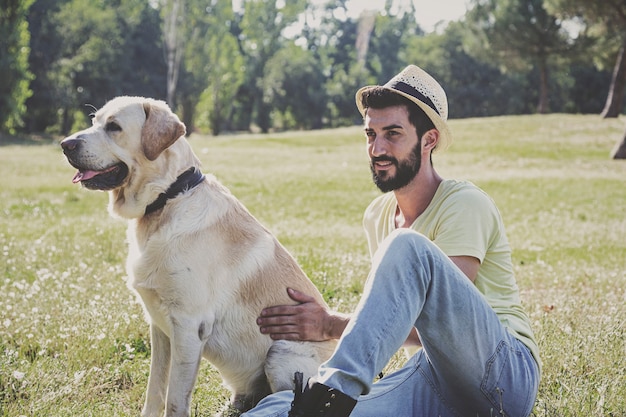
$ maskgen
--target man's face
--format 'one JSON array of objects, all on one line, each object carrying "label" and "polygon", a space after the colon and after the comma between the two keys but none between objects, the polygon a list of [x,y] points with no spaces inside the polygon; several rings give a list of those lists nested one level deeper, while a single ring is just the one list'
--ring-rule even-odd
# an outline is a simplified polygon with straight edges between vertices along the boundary
[{"label": "man's face", "polygon": [[382,109],[368,108],[365,120],[365,131],[368,142],[368,152],[370,159],[370,165],[374,182],[382,192],[386,192],[401,189],[410,183],[418,173],[421,165],[421,141],[417,136],[415,127],[410,123],[408,111],[404,106],[394,106]]}]

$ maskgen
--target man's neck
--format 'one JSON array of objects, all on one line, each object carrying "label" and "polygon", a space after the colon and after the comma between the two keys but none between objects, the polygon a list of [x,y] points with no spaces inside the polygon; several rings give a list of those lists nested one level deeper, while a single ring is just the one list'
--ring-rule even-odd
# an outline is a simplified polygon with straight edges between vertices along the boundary
[{"label": "man's neck", "polygon": [[397,228],[409,228],[417,218],[424,212],[431,202],[440,184],[444,180],[433,170],[429,170],[418,173],[414,180],[406,186],[394,192],[398,205],[396,213],[395,222]]}]

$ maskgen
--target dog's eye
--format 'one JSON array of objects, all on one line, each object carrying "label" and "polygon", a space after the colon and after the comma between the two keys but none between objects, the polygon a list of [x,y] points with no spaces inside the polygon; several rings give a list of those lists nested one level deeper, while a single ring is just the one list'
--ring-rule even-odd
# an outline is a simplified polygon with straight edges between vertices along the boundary
[{"label": "dog's eye", "polygon": [[118,132],[122,130],[122,128],[116,122],[110,121],[112,122],[108,122],[105,126],[105,130],[109,132]]}]

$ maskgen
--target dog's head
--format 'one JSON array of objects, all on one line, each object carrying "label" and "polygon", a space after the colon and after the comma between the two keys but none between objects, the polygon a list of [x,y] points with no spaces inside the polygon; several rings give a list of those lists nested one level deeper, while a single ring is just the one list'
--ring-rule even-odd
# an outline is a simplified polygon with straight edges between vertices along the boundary
[{"label": "dog's head", "polygon": [[[80,183],[88,189],[112,191],[111,200],[113,211],[125,217],[138,217],[155,196],[164,191],[180,172],[176,172],[184,168],[176,166],[176,161],[169,161],[161,155],[185,134],[185,126],[164,102],[140,97],[119,97],[110,101],[94,114],[91,127],[68,137],[61,142],[61,147],[69,163],[78,170],[72,182]],[[182,164],[194,164],[193,160]]]}]

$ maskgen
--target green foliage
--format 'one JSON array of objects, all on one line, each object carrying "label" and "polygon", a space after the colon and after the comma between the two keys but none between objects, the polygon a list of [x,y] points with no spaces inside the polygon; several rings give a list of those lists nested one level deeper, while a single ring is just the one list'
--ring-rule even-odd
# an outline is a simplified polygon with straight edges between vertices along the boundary
[{"label": "green foliage", "polygon": [[250,127],[250,123],[255,123],[262,132],[267,133],[272,125],[271,119],[272,103],[266,102],[264,94],[262,77],[269,60],[288,42],[282,35],[282,31],[297,20],[299,15],[304,9],[307,1],[301,0],[290,2],[277,2],[273,0],[243,0],[244,11],[238,15],[233,30],[237,35],[238,43],[245,60],[245,78],[243,87],[237,92],[243,99],[241,110],[247,116],[241,121],[246,125],[242,126],[246,130]]},{"label": "green foliage", "polygon": [[[193,42],[190,42],[185,61],[185,67],[191,74],[190,78],[198,81],[193,88],[197,94],[201,93],[197,99],[195,126],[201,131],[210,130],[212,134],[218,135],[227,124],[232,113],[237,92],[244,80],[245,61],[238,47],[237,39],[231,32],[235,19],[230,0],[219,0],[203,11],[199,10],[195,16],[204,20],[204,26],[197,23],[190,24],[194,32]],[[189,96],[193,94],[186,91],[182,92]],[[184,85],[190,84],[185,81]]]},{"label": "green foliage", "polygon": [[[454,143],[446,153],[433,157],[438,171],[446,178],[470,179],[493,197],[504,217],[523,303],[531,318],[542,354],[544,369],[534,417],[586,416],[620,416],[626,408],[626,371],[622,363],[626,352],[626,276],[625,244],[626,222],[623,215],[625,164],[607,158],[613,138],[622,133],[624,120],[603,120],[594,115],[586,116],[560,114],[451,120]],[[108,217],[106,193],[84,190],[70,182],[74,170],[64,161],[58,145],[0,146],[0,348],[0,416],[137,416],[141,407],[149,369],[149,333],[140,307],[124,283],[125,222]],[[305,132],[215,137],[194,135],[189,139],[207,171],[215,174],[286,246],[323,293],[332,307],[348,313],[355,307],[370,265],[361,224],[363,209],[380,192],[372,185],[361,131],[359,127]],[[194,391],[192,410],[197,417],[213,415],[229,397],[215,369],[204,361]],[[389,365],[388,371],[402,364],[403,354],[398,354]]]},{"label": "green foliage", "polygon": [[[319,87],[324,82],[320,65],[311,52],[295,45],[289,45],[277,52],[267,63],[262,82],[262,89],[264,102],[273,103],[272,117],[276,126],[285,129],[317,129],[323,127],[323,117],[326,109],[327,97],[325,91]],[[277,123],[278,119],[282,123]]]},{"label": "green foliage", "polygon": [[22,118],[26,111],[25,101],[32,94],[29,85],[32,75],[28,67],[29,46],[30,34],[25,16],[33,0],[0,0],[0,37],[1,41],[0,46],[0,131],[14,133],[22,124]]},{"label": "green foliage", "polygon": [[[623,37],[623,25],[614,22],[623,15],[620,2],[599,3],[574,0],[474,0],[465,18],[426,35],[417,24],[415,6],[401,6],[399,0],[386,1],[383,10],[351,18],[346,12],[346,1],[328,1],[324,5],[311,1],[244,0],[237,11],[230,0],[186,0],[173,27],[164,24],[170,2],[137,0],[31,0],[17,3],[29,26],[2,20],[9,41],[3,47],[22,41],[19,65],[11,67],[20,82],[1,76],[2,87],[0,104],[14,110],[0,112],[0,118],[10,118],[3,130],[64,134],[83,123],[91,111],[116,95],[139,95],[168,100],[191,132],[270,131],[274,129],[336,127],[360,123],[360,116],[354,106],[354,92],[363,85],[383,83],[410,63],[427,68],[444,86],[449,97],[452,118],[533,113],[538,110],[561,112],[597,112],[606,98],[616,54]],[[180,62],[169,69],[179,71],[175,86],[168,79],[166,26],[177,34]],[[2,55],[0,68],[10,62]]]},{"label": "green foliage", "polygon": [[571,39],[559,20],[545,9],[543,0],[473,0],[474,7],[467,15],[468,26],[478,42],[474,48],[474,54],[495,60],[508,70],[534,71],[536,78],[539,88],[537,112],[548,113],[549,81],[550,70],[555,64],[555,58],[566,56],[571,51]]},{"label": "green foliage", "polygon": [[[395,15],[388,9],[385,14],[377,15],[375,19],[374,29],[369,43],[368,56],[365,62],[371,73],[376,74],[376,78],[382,80],[388,80],[398,73],[398,69],[412,63],[421,61],[411,61],[406,58],[411,52],[408,44],[414,39],[420,37],[423,33],[415,20],[416,11],[413,4],[410,10]],[[388,2],[388,6],[392,3]]]},{"label": "green foliage", "polygon": [[[100,107],[109,99],[117,95],[140,95],[162,98],[165,94],[165,67],[162,57],[162,44],[158,12],[145,2],[132,2],[124,1],[117,4],[79,0],[36,0],[29,18],[35,35],[32,43],[33,53],[30,58],[30,65],[36,73],[33,97],[28,101],[29,111],[25,121],[30,131],[44,131],[67,134],[75,123],[94,111],[90,106]],[[83,114],[76,117],[78,111]]]},{"label": "green foliage", "polygon": [[452,23],[443,35],[434,34],[424,37],[414,38],[411,42],[407,56],[408,62],[420,62],[422,67],[431,73],[435,74],[447,93],[451,119],[476,116],[502,115],[511,112],[518,114],[533,113],[532,103],[536,101],[535,90],[531,88],[528,78],[519,74],[503,72],[497,65],[490,61],[483,61],[473,56],[466,46],[467,28],[461,23]]},{"label": "green foliage", "polygon": [[474,0],[474,7],[467,16],[469,23],[475,26],[475,33],[482,41],[485,53],[489,56],[506,62],[506,66],[512,69],[514,64],[522,68],[546,59],[551,55],[566,52],[568,48],[568,36],[555,16],[548,13],[543,4],[543,0]]},{"label": "green foliage", "polygon": [[349,19],[342,21],[335,18],[332,9],[328,9],[318,30],[311,29],[307,32],[310,43],[309,47],[323,64],[323,70],[326,78],[322,88],[327,95],[326,124],[334,127],[350,125],[359,121],[360,117],[354,106],[354,92],[359,88],[364,85],[377,83],[363,63],[357,60],[357,51],[355,47],[358,34],[358,21]]}]

